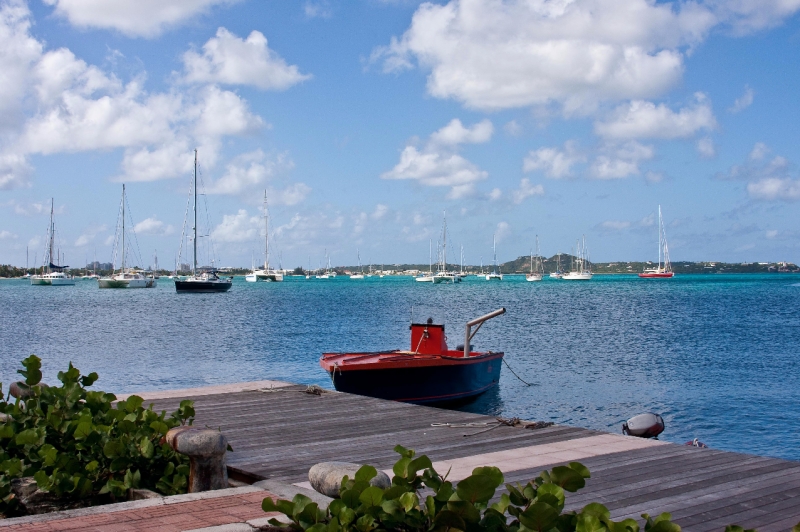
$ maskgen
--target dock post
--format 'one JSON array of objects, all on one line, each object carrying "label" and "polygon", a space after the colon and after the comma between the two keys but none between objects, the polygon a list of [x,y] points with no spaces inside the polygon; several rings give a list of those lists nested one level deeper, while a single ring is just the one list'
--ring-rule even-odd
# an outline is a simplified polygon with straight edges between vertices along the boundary
[{"label": "dock post", "polygon": [[166,442],[177,452],[186,455],[190,458],[190,473],[188,483],[188,492],[191,493],[228,488],[227,469],[225,463],[225,455],[228,445],[226,437],[220,432],[213,430],[197,429],[187,426],[181,426],[169,430],[166,436]]}]

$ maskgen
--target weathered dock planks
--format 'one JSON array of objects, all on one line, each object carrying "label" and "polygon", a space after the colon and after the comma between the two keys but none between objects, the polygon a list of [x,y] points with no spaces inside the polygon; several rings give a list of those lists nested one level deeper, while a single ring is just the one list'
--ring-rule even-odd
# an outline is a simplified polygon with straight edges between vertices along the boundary
[{"label": "weathered dock planks", "polygon": [[270,478],[297,484],[306,482],[309,466],[321,461],[340,460],[371,464],[381,469],[389,469],[398,456],[391,449],[398,443],[431,457],[433,461],[452,467],[456,478],[485,458],[496,461],[504,469],[507,482],[527,482],[542,470],[577,458],[593,472],[584,489],[567,497],[567,508],[579,508],[593,500],[606,504],[615,519],[667,512],[687,531],[722,530],[728,523],[757,528],[762,532],[788,530],[800,520],[800,462],[640,440],[580,428],[557,426],[533,430],[503,426],[491,428],[495,418],[456,411],[404,404],[332,392],[315,395],[305,393],[305,387],[271,382],[264,390],[253,390],[258,386],[226,387],[216,393],[193,390],[157,399],[158,393],[148,394],[148,401],[157,409],[174,409],[182,398],[194,399],[197,425],[222,429],[235,451],[228,455],[229,470],[240,478],[255,480]]}]

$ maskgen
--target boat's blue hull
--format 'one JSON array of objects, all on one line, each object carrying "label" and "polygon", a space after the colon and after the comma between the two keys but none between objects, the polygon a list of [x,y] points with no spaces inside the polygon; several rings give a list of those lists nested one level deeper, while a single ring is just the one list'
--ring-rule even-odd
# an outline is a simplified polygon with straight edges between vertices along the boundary
[{"label": "boat's blue hull", "polygon": [[499,383],[502,358],[502,353],[497,353],[482,360],[431,366],[335,371],[332,376],[333,384],[338,391],[390,400],[421,404],[462,400],[484,393]]}]

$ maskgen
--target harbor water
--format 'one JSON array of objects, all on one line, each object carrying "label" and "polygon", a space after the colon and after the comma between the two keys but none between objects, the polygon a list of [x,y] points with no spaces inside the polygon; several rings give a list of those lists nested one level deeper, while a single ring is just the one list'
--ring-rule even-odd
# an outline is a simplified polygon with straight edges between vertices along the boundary
[{"label": "harbor water", "polygon": [[800,460],[800,277],[789,275],[718,275],[680,275],[668,280],[644,280],[631,275],[599,276],[583,282],[550,280],[529,284],[523,276],[509,276],[497,283],[473,277],[458,285],[417,284],[410,277],[316,280],[290,276],[284,283],[247,283],[239,277],[228,294],[176,294],[172,280],[160,279],[157,289],[99,290],[95,281],[78,281],[75,287],[32,287],[27,280],[0,280],[0,376],[6,392],[23,358],[33,353],[43,359],[44,382],[54,382],[70,361],[85,373],[95,371],[101,376],[94,388],[120,393],[270,379],[332,387],[329,378],[317,363],[322,352],[409,349],[409,322],[429,318],[445,323],[451,349],[463,341],[465,322],[502,306],[508,313],[485,324],[473,341],[476,350],[505,351],[507,363],[520,379],[504,366],[499,388],[460,408],[482,413],[619,432],[623,420],[648,410],[663,415],[667,427],[660,439],[681,443],[696,438],[713,448]]}]

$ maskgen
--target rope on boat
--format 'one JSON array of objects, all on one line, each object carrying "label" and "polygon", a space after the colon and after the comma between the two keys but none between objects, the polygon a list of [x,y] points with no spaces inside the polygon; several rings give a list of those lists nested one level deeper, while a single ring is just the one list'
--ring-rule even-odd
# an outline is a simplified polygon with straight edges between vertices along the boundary
[{"label": "rope on boat", "polygon": [[521,382],[527,386],[532,386],[532,384],[527,382],[520,377],[511,367],[505,359],[504,357],[500,359],[503,361],[503,362],[517,379]]}]

